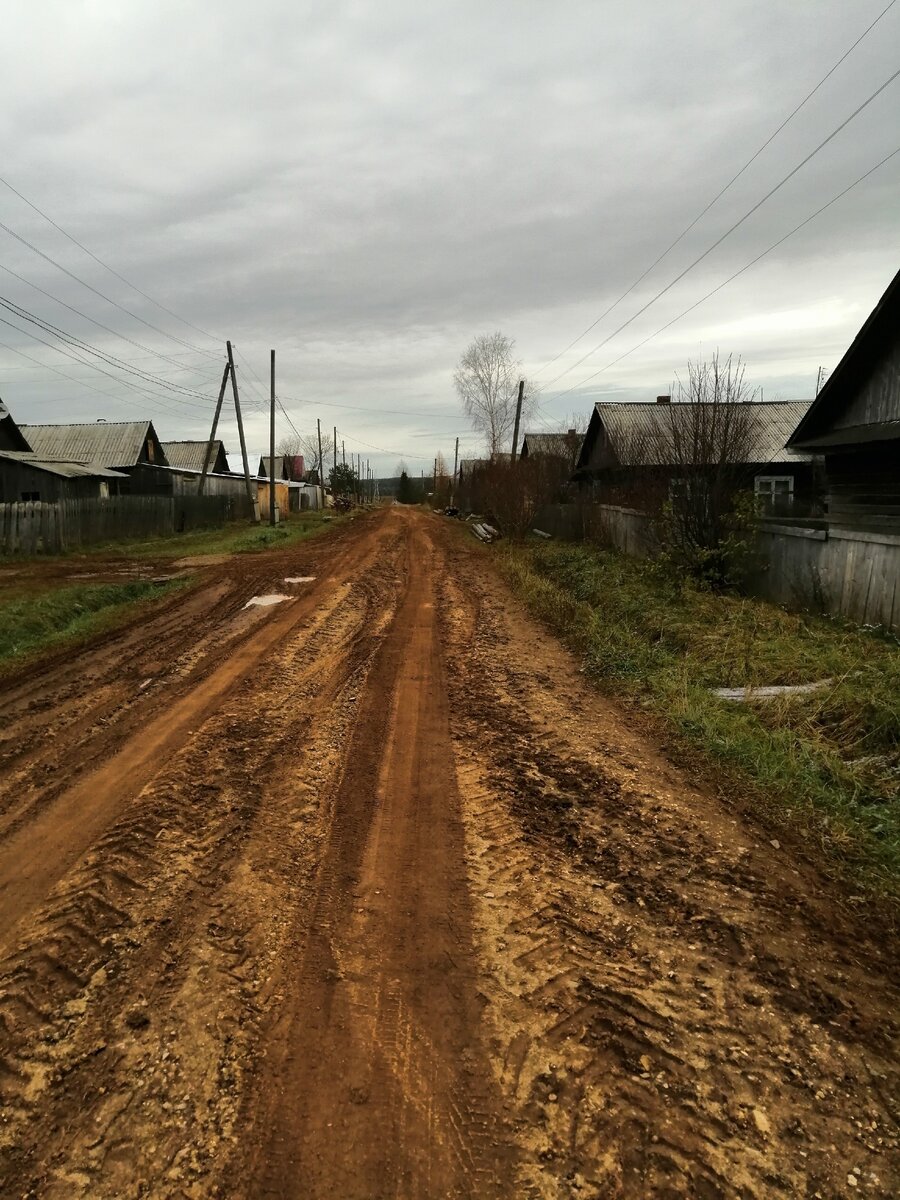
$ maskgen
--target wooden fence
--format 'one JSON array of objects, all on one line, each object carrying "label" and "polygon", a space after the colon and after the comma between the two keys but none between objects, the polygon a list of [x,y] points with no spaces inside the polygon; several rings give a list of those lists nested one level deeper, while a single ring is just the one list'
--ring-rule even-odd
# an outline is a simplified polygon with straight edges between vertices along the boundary
[{"label": "wooden fence", "polygon": [[218,496],[142,496],[124,495],[103,499],[67,500],[54,503],[29,501],[0,505],[0,555],[45,553],[50,554],[76,550],[87,545],[138,537],[168,536],[195,529],[220,527],[228,521],[247,517],[249,505],[245,498]]},{"label": "wooden fence", "polygon": [[[841,528],[821,520],[815,523],[808,520],[771,518],[757,523],[758,565],[747,585],[752,593],[789,608],[813,609],[840,615],[861,623],[900,629],[900,536],[893,533]],[[583,505],[549,505],[538,514],[533,525],[566,540],[595,540],[633,556],[650,558],[658,551],[651,518],[641,511],[603,504]]]}]

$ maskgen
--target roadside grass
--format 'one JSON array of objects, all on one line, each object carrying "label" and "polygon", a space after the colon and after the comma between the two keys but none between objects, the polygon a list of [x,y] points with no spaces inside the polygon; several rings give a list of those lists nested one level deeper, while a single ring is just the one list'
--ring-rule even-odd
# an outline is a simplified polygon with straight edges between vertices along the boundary
[{"label": "roadside grass", "polygon": [[65,644],[74,646],[100,631],[131,620],[144,607],[149,609],[158,598],[173,590],[189,586],[193,581],[185,577],[163,581],[135,580],[121,583],[63,586],[33,594],[8,596],[0,602],[0,675],[8,675],[47,651]]},{"label": "roadside grass", "polygon": [[79,553],[79,557],[108,556],[119,553],[128,558],[174,558],[235,553],[255,553],[274,547],[284,547],[338,525],[352,518],[352,514],[323,515],[313,511],[291,515],[288,520],[273,528],[267,525],[253,526],[246,521],[235,522],[222,528],[199,530],[167,537],[159,536],[146,539],[119,540],[88,547]]},{"label": "roadside grass", "polygon": [[[602,689],[652,712],[684,746],[714,766],[719,785],[751,795],[773,821],[817,840],[851,875],[880,893],[900,899],[900,647],[894,636],[811,615],[790,613],[765,602],[700,591],[651,564],[581,544],[527,544],[498,546],[498,561],[505,576],[530,607],[582,657],[586,674]],[[826,679],[833,681],[816,692],[747,703],[729,702],[711,694],[711,687],[806,683]]]}]

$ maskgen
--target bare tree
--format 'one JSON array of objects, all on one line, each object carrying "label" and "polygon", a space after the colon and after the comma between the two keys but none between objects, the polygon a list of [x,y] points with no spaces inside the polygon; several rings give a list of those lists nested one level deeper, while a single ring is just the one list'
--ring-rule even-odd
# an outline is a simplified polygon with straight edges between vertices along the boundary
[{"label": "bare tree", "polygon": [[752,484],[752,465],[756,457],[758,411],[751,402],[757,395],[746,383],[742,360],[720,359],[717,353],[711,360],[688,364],[688,381],[675,380],[671,403],[662,407],[660,419],[642,447],[636,448],[645,460],[663,467],[668,478],[668,497],[662,511],[661,540],[689,571],[716,586],[727,583],[732,572],[740,495]]},{"label": "bare tree", "polygon": [[[514,341],[499,332],[476,337],[461,357],[454,375],[454,383],[467,416],[475,429],[485,437],[491,458],[510,452],[521,367],[521,363],[513,358]],[[526,381],[522,418],[529,416],[536,406],[536,392],[534,386]]]},{"label": "bare tree", "polygon": [[307,477],[315,476],[315,481],[327,478],[330,465],[333,461],[334,449],[333,435],[322,432],[322,453],[324,460],[324,470],[319,458],[319,442],[317,433],[302,435],[292,434],[284,437],[277,443],[277,453],[293,458],[302,455],[304,460],[304,466]]}]

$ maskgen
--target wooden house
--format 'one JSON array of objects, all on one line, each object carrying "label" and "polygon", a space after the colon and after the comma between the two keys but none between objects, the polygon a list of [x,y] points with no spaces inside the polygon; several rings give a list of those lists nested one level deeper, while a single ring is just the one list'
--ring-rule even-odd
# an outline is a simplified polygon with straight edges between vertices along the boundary
[{"label": "wooden house", "polygon": [[574,470],[577,463],[582,442],[582,437],[574,428],[564,433],[542,432],[526,432],[523,437],[519,457],[524,460],[540,457],[559,459],[568,466],[570,473]]},{"label": "wooden house", "polygon": [[169,465],[152,423],[146,420],[133,422],[99,422],[65,425],[22,425],[21,430],[37,459],[49,462],[66,462],[105,468],[124,474],[127,478],[121,484],[121,490],[136,494],[154,494],[158,489],[154,484],[153,467]]},{"label": "wooden house", "polygon": [[792,449],[824,455],[827,518],[830,525],[900,533],[900,275],[899,271],[788,440]]},{"label": "wooden house", "polygon": [[788,439],[813,402],[807,401],[745,402],[731,406],[671,401],[669,396],[659,396],[655,402],[596,403],[577,460],[574,479],[580,484],[592,486],[604,501],[645,509],[654,507],[671,497],[674,489],[691,485],[691,480],[724,466],[742,489],[755,492],[765,510],[779,515],[814,514],[820,502],[819,461],[814,453],[794,451],[787,446]]},{"label": "wooden house", "polygon": [[[303,482],[306,477],[304,455],[275,455],[274,464],[274,476],[276,480]],[[267,455],[260,458],[257,478],[262,479],[270,479],[270,459]]]},{"label": "wooden house", "polygon": [[[204,441],[190,441],[168,442],[161,444],[168,466],[182,470],[203,472],[209,442]],[[221,475],[231,474],[224,445],[220,438],[213,441],[213,452],[207,471]]]},{"label": "wooden house", "polygon": [[105,498],[117,494],[129,484],[127,475],[98,465],[41,459],[31,452],[0,451],[0,504],[27,501],[55,502],[60,500]]},{"label": "wooden house", "polygon": [[124,474],[93,461],[74,461],[63,455],[40,451],[25,434],[24,427],[18,426],[4,403],[0,399],[0,504],[27,501],[53,502],[68,499],[94,499],[116,494],[129,482]]}]

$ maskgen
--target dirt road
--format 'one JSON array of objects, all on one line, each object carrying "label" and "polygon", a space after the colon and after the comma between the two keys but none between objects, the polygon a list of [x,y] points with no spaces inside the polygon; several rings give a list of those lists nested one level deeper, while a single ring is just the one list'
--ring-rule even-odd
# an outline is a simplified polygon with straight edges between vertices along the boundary
[{"label": "dirt road", "polygon": [[[394,507],[371,514],[306,545],[204,567],[199,585],[145,619],[5,685],[0,695],[0,1192],[2,1197],[366,1198],[893,1197],[900,1193],[896,959],[876,920],[852,917],[835,887],[726,800],[699,789],[583,682],[577,663],[521,613],[478,548],[442,518]],[[271,592],[288,597],[269,607],[244,605]]]}]

